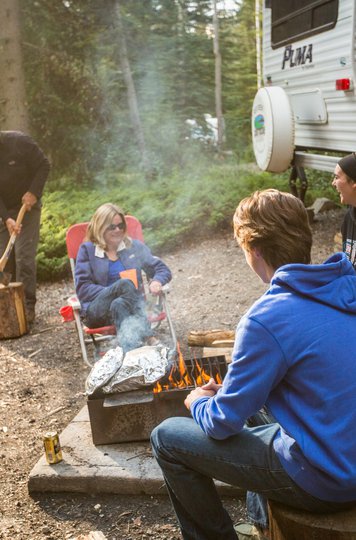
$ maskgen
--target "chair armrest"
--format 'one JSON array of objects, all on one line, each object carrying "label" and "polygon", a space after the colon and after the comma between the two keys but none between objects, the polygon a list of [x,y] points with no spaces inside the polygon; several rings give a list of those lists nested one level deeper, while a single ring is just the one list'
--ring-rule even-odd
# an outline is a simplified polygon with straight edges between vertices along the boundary
[{"label": "chair armrest", "polygon": [[78,296],[73,295],[67,299],[67,304],[73,308],[73,310],[80,310],[81,308],[80,302],[79,301],[77,297]]}]

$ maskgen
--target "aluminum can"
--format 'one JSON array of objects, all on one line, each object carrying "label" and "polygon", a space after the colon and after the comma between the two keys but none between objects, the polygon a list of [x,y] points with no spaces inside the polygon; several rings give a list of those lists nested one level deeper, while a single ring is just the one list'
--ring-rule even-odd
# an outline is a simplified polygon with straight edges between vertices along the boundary
[{"label": "aluminum can", "polygon": [[58,433],[55,431],[51,432],[47,432],[45,435],[43,440],[44,444],[46,459],[49,464],[54,464],[58,463],[63,460],[62,453]]}]

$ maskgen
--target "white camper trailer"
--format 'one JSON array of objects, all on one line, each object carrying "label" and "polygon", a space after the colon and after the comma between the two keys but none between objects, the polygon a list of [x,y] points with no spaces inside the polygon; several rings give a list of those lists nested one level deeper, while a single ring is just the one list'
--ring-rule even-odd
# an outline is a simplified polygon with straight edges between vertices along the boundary
[{"label": "white camper trailer", "polygon": [[258,90],[253,104],[252,119],[253,145],[257,163],[262,170],[281,172],[292,166],[291,185],[294,189],[298,176],[302,181],[302,192],[307,186],[303,167],[332,172],[340,156],[356,150],[356,86],[355,0],[264,0],[263,13],[263,87]]}]

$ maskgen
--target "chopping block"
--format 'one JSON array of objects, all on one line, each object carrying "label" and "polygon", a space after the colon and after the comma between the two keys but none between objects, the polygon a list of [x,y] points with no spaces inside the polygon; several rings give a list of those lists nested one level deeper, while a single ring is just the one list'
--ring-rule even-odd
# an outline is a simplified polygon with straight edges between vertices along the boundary
[{"label": "chopping block", "polygon": [[22,283],[18,282],[8,283],[8,286],[0,286],[0,339],[5,339],[19,337],[29,332],[29,330],[26,316],[24,288]]},{"label": "chopping block", "polygon": [[270,540],[356,540],[356,506],[352,509],[338,512],[319,514],[307,512],[289,507],[277,502],[269,500],[268,505],[270,529]]}]

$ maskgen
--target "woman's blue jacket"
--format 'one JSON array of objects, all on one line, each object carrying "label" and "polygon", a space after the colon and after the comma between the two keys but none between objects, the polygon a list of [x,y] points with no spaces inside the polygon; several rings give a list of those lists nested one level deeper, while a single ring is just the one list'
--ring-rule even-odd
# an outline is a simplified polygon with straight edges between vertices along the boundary
[{"label": "woman's blue jacket", "polygon": [[[75,270],[75,276],[76,292],[81,305],[83,316],[91,301],[108,285],[109,265],[109,260],[104,251],[93,243],[88,241],[81,244],[77,256]],[[142,271],[144,271],[149,280],[157,280],[163,285],[167,283],[171,280],[172,276],[170,269],[160,258],[153,256],[150,250],[145,244],[138,240],[131,240],[131,246],[127,247],[123,242],[119,247],[118,254],[121,262],[125,269],[136,269],[138,277],[139,284],[142,285]]]}]

